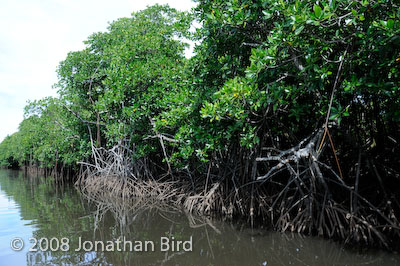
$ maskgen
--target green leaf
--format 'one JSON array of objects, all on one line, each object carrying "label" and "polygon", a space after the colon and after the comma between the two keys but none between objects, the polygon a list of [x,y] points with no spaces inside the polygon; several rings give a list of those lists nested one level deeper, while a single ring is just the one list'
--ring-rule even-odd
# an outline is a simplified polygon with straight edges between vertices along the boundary
[{"label": "green leaf", "polygon": [[295,32],[295,35],[299,35],[302,31],[304,28],[304,26],[301,26],[297,28]]},{"label": "green leaf", "polygon": [[267,19],[271,18],[272,16],[273,15],[269,12],[264,10],[264,11],[261,12],[264,14],[264,18]]},{"label": "green leaf", "polygon": [[393,29],[394,24],[394,20],[393,19],[389,19],[386,24],[388,25],[386,26],[390,29]]},{"label": "green leaf", "polygon": [[329,120],[333,120],[337,118],[338,116],[338,114],[336,113],[332,114],[331,113],[331,117],[330,115]]},{"label": "green leaf", "polygon": [[335,9],[335,0],[331,0],[333,1],[330,1],[330,5],[331,9]]},{"label": "green leaf", "polygon": [[313,11],[314,9],[314,13],[316,17],[320,18],[322,10],[320,6],[315,4],[314,3]]}]

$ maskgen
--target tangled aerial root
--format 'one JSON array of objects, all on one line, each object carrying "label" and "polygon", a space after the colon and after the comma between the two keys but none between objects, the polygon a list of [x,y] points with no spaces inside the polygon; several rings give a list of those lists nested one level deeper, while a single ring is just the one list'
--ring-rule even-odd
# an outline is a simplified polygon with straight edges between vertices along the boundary
[{"label": "tangled aerial root", "polygon": [[[93,201],[102,202],[104,198],[138,199],[146,204],[150,202],[166,203],[183,206],[188,212],[209,215],[222,215],[230,217],[246,216],[252,218],[256,217],[268,222],[275,230],[295,232],[303,234],[316,234],[348,242],[389,247],[390,239],[400,239],[400,224],[390,201],[381,202],[378,207],[359,193],[357,185],[350,185],[329,166],[319,160],[324,149],[322,138],[323,130],[319,129],[292,148],[283,151],[273,148],[263,148],[264,155],[255,159],[253,168],[254,176],[252,181],[239,187],[229,185],[226,178],[221,178],[217,181],[206,178],[191,179],[191,184],[181,179],[177,181],[162,181],[154,179],[143,162],[131,162],[132,152],[121,143],[108,150],[101,148],[93,148],[95,164],[83,163],[85,169],[81,173],[77,182],[84,194]],[[359,175],[354,179],[357,184]]]},{"label": "tangled aerial root", "polygon": [[[377,206],[361,195],[358,190],[358,185],[352,186],[346,184],[342,177],[335,173],[332,168],[319,160],[322,152],[323,143],[322,128],[292,148],[284,151],[273,149],[265,149],[267,155],[256,159],[257,163],[263,164],[264,169],[268,169],[266,174],[258,177],[258,181],[270,187],[268,201],[263,201],[262,207],[264,215],[270,220],[276,230],[312,234],[316,233],[330,238],[334,238],[349,242],[363,243],[369,245],[375,244],[389,248],[389,238],[400,238],[400,225],[390,201],[384,202]],[[282,173],[286,173],[286,178],[282,178]],[[355,178],[357,185],[359,176]]]}]

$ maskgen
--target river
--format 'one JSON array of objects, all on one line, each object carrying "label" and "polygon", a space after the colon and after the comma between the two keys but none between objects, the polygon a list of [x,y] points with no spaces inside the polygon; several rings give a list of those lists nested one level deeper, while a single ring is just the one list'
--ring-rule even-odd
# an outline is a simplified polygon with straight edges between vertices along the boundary
[{"label": "river", "polygon": [[[315,237],[302,237],[296,234],[284,234],[260,229],[256,230],[243,225],[211,220],[190,215],[173,206],[161,206],[157,204],[130,201],[118,202],[109,201],[90,203],[72,186],[57,186],[50,179],[25,177],[21,171],[0,170],[0,266],[45,265],[319,265],[400,265],[400,255],[379,251],[358,251],[346,248],[335,242]],[[22,249],[17,252],[11,248],[11,244],[17,249]]]}]

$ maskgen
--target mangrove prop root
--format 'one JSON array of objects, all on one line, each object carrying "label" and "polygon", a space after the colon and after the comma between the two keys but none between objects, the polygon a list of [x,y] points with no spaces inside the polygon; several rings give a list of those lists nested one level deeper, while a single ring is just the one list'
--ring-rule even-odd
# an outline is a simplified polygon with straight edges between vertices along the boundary
[{"label": "mangrove prop root", "polygon": [[[389,239],[400,239],[400,226],[393,207],[390,201],[374,204],[360,193],[358,168],[355,180],[341,177],[331,167],[320,160],[326,144],[323,140],[324,128],[315,131],[292,148],[285,150],[279,150],[275,148],[262,148],[260,157],[255,157],[250,181],[239,181],[230,175],[241,176],[236,170],[241,167],[231,169],[222,177],[212,174],[210,169],[213,162],[210,162],[204,172],[204,176],[192,177],[185,182],[183,176],[174,176],[173,180],[155,180],[147,158],[133,161],[133,150],[129,149],[129,145],[121,141],[111,149],[93,147],[94,163],[82,163],[83,168],[77,183],[88,198],[95,202],[103,202],[103,198],[109,198],[153,200],[183,206],[190,213],[204,214],[209,216],[220,214],[229,217],[250,216],[251,220],[256,217],[268,222],[275,230],[295,232],[303,234],[316,234],[349,242],[353,242],[390,247]],[[99,203],[99,214],[109,207]]]},{"label": "mangrove prop root", "polygon": [[[400,234],[400,224],[394,212],[390,202],[383,203],[384,208],[375,205],[359,194],[358,187],[358,168],[354,186],[347,185],[341,176],[335,173],[332,168],[319,160],[322,150],[318,146],[325,145],[321,141],[324,130],[320,129],[291,149],[282,151],[270,148],[263,149],[268,152],[266,156],[256,158],[257,163],[262,164],[267,171],[264,175],[257,177],[257,181],[266,186],[273,186],[275,194],[271,195],[268,204],[264,200],[263,207],[268,209],[262,213],[273,222],[274,228],[280,231],[289,231],[303,233],[317,233],[332,238],[342,239],[346,242],[353,242],[369,244],[377,244],[382,246],[389,247],[388,236],[398,238]],[[286,173],[283,179],[282,172]],[[342,195],[349,195],[347,198]]]}]

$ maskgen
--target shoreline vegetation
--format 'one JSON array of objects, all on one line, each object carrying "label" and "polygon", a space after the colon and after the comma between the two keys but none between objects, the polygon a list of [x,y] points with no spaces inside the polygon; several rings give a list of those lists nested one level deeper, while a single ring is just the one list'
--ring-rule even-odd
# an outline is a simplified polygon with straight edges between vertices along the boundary
[{"label": "shoreline vegetation", "polygon": [[[322,236],[344,242],[396,250],[400,244],[399,199],[400,175],[400,6],[393,1],[270,1],[217,1],[197,1],[197,7],[192,12],[181,12],[167,6],[156,5],[110,23],[107,31],[92,34],[85,42],[85,50],[70,52],[57,69],[59,82],[54,85],[60,95],[28,103],[18,132],[5,138],[0,145],[0,166],[12,168],[21,167],[38,175],[52,175],[57,180],[75,182],[84,194],[96,202],[109,198],[151,198],[184,206],[187,211],[209,216],[222,216],[233,219],[245,219],[252,224],[261,224],[278,231]],[[196,42],[193,58],[184,57],[187,39]],[[195,19],[201,26],[194,31],[192,24]]]}]

